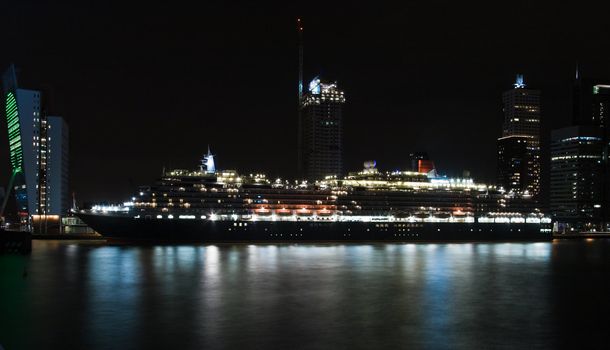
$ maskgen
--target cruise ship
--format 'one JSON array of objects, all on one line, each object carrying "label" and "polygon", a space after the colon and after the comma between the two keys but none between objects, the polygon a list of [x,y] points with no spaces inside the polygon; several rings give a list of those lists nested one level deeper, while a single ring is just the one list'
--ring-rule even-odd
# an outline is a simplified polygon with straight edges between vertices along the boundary
[{"label": "cruise ship", "polygon": [[378,241],[392,242],[429,241],[541,241],[551,240],[551,220],[540,212],[535,201],[526,196],[507,193],[493,186],[477,183],[470,179],[455,179],[439,176],[435,172],[401,171],[379,171],[374,161],[364,162],[364,169],[341,178],[332,176],[315,182],[272,180],[261,174],[240,174],[233,170],[216,171],[214,157],[209,151],[197,170],[169,170],[152,185],[143,187],[128,201],[119,205],[97,205],[85,210],[78,210],[74,213],[91,227],[109,240],[124,241],[254,242],[301,242]]}]

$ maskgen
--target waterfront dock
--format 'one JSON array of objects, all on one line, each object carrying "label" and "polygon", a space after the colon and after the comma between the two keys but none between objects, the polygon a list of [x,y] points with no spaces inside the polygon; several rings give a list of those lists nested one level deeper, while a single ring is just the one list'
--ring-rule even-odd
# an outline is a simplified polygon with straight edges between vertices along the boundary
[{"label": "waterfront dock", "polygon": [[577,233],[564,233],[566,234],[558,233],[554,233],[553,235],[553,239],[596,239],[594,238],[602,239],[606,239],[610,238],[610,232],[579,232]]},{"label": "waterfront dock", "polygon": [[105,238],[99,234],[95,233],[63,233],[59,234],[32,234],[32,239],[39,240],[105,240]]}]

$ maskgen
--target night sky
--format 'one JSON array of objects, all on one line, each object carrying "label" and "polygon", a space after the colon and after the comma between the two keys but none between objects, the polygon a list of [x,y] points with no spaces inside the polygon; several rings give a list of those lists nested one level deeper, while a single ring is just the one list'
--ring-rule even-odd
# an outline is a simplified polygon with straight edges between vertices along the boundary
[{"label": "night sky", "polygon": [[[51,113],[65,116],[71,130],[71,186],[79,202],[129,199],[135,186],[148,184],[160,175],[163,167],[194,168],[210,143],[219,168],[266,172],[272,176],[293,177],[296,173],[296,125],[297,51],[295,20],[300,15],[305,23],[305,80],[318,74],[336,81],[346,92],[344,150],[347,170],[359,170],[363,160],[376,159],[381,169],[407,168],[409,151],[428,151],[441,174],[460,175],[467,168],[478,181],[493,181],[496,172],[495,139],[499,136],[502,122],[501,91],[510,88],[516,73],[523,73],[528,87],[543,89],[543,142],[547,142],[551,128],[566,126],[570,121],[570,89],[577,60],[584,76],[610,78],[610,23],[607,10],[581,0],[572,5],[559,2],[523,1],[472,3],[453,1],[402,1],[400,5],[385,6],[370,2],[363,6],[309,2],[310,6],[276,8],[255,2],[241,7],[234,2],[206,1],[196,8],[174,1],[161,5],[126,6],[84,1],[68,5],[23,0],[0,2],[0,21],[3,49],[0,53],[0,70],[5,70],[13,61],[20,70],[21,87],[52,89]],[[0,136],[0,186],[8,184],[9,168],[5,118]]]}]

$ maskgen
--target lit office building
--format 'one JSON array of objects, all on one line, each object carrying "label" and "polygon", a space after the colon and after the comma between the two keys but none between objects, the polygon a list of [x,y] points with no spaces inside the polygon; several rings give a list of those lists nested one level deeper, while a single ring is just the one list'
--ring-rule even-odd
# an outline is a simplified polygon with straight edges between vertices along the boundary
[{"label": "lit office building", "polygon": [[[537,196],[540,192],[540,118],[541,114],[540,101],[540,91],[526,88],[522,75],[518,75],[513,89],[503,92],[503,105],[504,119],[502,137],[498,139],[498,184],[508,192]],[[525,149],[521,143],[525,141]]]},{"label": "lit office building", "polygon": [[528,176],[528,159],[530,158],[528,146],[529,137],[516,135],[514,136],[507,136],[499,138],[497,142],[498,170],[498,185],[507,191],[512,191],[518,193],[523,193],[528,189],[526,185],[530,182]]},{"label": "lit office building", "polygon": [[302,97],[299,124],[300,138],[299,153],[301,175],[310,180],[320,179],[330,175],[341,175],[343,168],[342,154],[343,150],[343,131],[342,108],[345,101],[344,92],[338,89],[336,82],[326,82],[317,77],[310,82],[308,92]]},{"label": "lit office building", "polygon": [[48,213],[51,214],[61,215],[67,213],[70,208],[69,183],[69,129],[67,124],[63,118],[58,116],[47,116],[48,127],[47,134],[48,139],[49,151],[47,158],[47,171],[48,177],[47,184],[50,194],[47,199],[48,207]]},{"label": "lit office building", "polygon": [[603,188],[604,178],[602,159],[602,151],[603,147],[601,131],[596,127],[590,126],[575,126],[554,130],[552,134],[551,148],[550,195],[550,209],[555,220],[563,224],[567,224],[572,227],[590,229],[596,226],[602,219]]},{"label": "lit office building", "polygon": [[[5,73],[3,77],[3,97],[5,102],[9,147],[9,155],[12,172],[9,187],[16,199],[18,216],[23,224],[30,224],[32,216],[41,215],[61,215],[67,211],[68,189],[68,147],[68,128],[61,117],[49,117],[45,115],[44,103],[40,91],[24,89],[18,86],[15,68],[11,66]],[[6,200],[3,204],[2,212],[6,204]]]},{"label": "lit office building", "polygon": [[[575,125],[590,125],[600,129],[603,145],[602,151],[604,155],[602,159],[603,168],[604,168],[605,179],[610,179],[610,163],[609,159],[610,153],[610,80],[591,79],[583,78],[577,75],[573,90],[573,121]],[[602,206],[604,214],[604,221],[610,221],[610,183],[606,180],[604,183],[603,191],[605,194]]]}]

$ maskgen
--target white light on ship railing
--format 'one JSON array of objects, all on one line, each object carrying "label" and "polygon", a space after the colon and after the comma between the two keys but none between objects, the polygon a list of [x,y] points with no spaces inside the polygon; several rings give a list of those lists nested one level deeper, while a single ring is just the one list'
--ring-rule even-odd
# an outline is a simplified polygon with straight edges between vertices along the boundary
[{"label": "white light on ship railing", "polygon": [[162,219],[162,215],[157,215],[156,218],[158,219]]},{"label": "white light on ship railing", "polygon": [[215,214],[211,214],[209,218],[212,222],[213,221],[217,220],[217,215]]},{"label": "white light on ship railing", "polygon": [[171,213],[169,216],[168,214],[168,219],[173,219],[174,217]]}]

